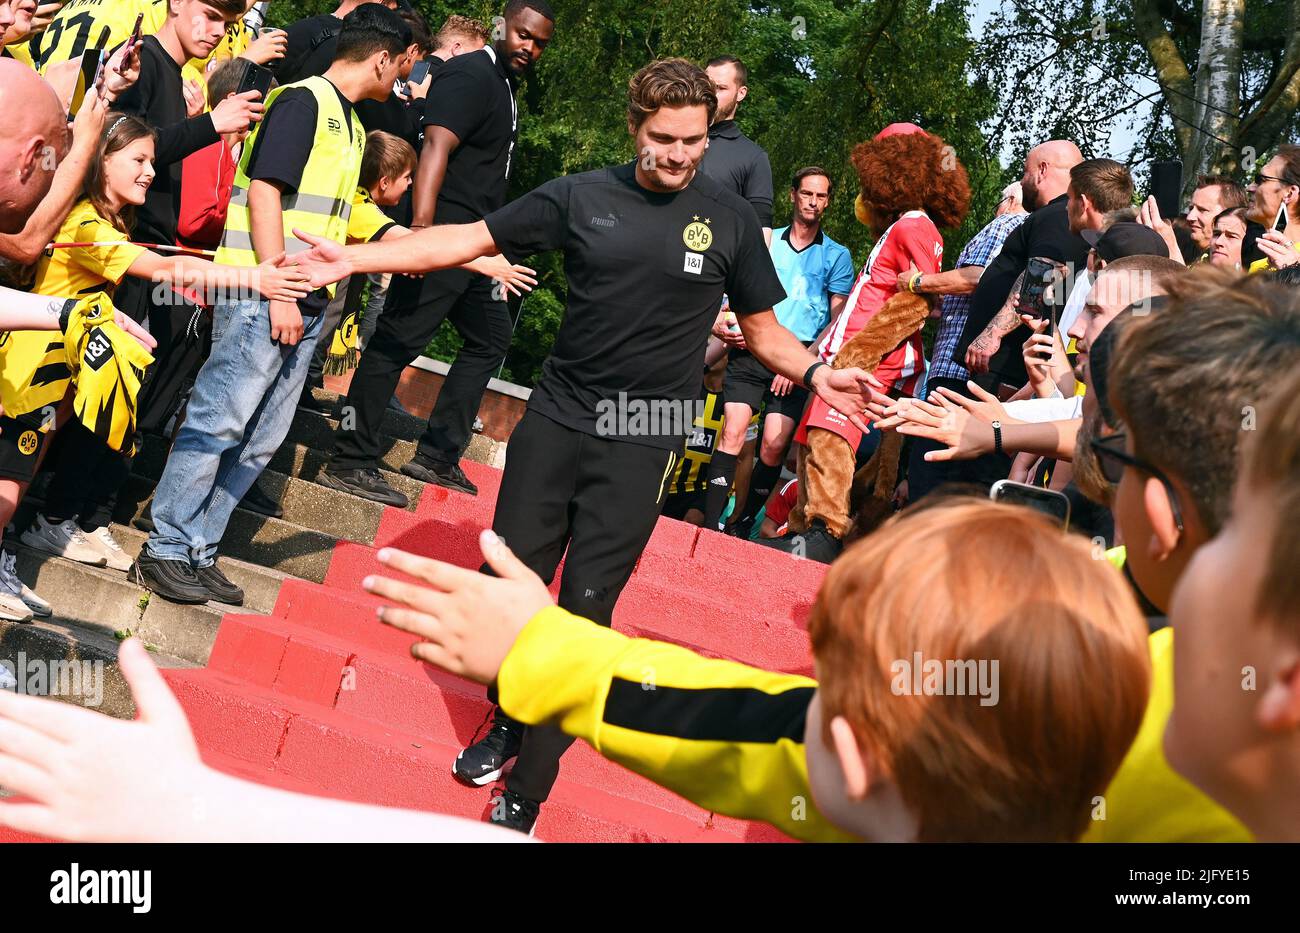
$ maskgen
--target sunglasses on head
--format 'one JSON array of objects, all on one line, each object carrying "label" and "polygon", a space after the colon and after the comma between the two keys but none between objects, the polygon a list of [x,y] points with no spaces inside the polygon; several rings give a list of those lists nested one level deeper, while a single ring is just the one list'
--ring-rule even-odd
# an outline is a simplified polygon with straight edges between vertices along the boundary
[{"label": "sunglasses on head", "polygon": [[1181,533],[1184,528],[1178,494],[1169,478],[1157,467],[1127,452],[1125,448],[1127,437],[1126,432],[1120,431],[1101,438],[1093,438],[1090,442],[1091,449],[1096,453],[1101,471],[1105,479],[1113,486],[1117,486],[1122,478],[1124,470],[1130,467],[1150,475],[1158,480],[1166,490],[1177,529]]}]

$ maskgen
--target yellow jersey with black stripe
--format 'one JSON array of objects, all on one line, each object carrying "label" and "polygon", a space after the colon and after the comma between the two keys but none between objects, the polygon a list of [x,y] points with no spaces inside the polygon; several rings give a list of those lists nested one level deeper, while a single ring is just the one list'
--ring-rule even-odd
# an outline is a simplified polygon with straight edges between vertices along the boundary
[{"label": "yellow jersey with black stripe", "polygon": [[854,841],[852,837],[833,827],[816,808],[810,792],[803,742],[806,713],[818,684],[806,677],[764,671],[733,662],[704,658],[679,646],[629,637],[550,606],[528,622],[502,665],[497,680],[498,701],[505,713],[530,725],[550,724],[589,743],[602,755],[712,811],[739,818],[765,821],[797,839],[812,841]]},{"label": "yellow jersey with black stripe", "polygon": [[707,467],[712,457],[723,422],[723,404],[721,396],[710,391],[705,397],[701,413],[694,419],[690,433],[686,440],[683,453],[673,474],[668,489],[668,495],[703,491],[707,485]]},{"label": "yellow jersey with black stripe", "polygon": [[347,238],[349,242],[367,242],[379,238],[396,224],[376,203],[367,189],[359,186],[352,200],[352,209],[348,221]]},{"label": "yellow jersey with black stripe", "polygon": [[[43,73],[50,65],[79,58],[83,52],[99,44],[106,49],[112,49],[129,38],[138,15],[143,14],[142,36],[157,33],[167,19],[168,0],[68,0],[56,15],[48,28],[33,42],[32,53]],[[99,43],[107,29],[106,41]]]},{"label": "yellow jersey with black stripe", "polygon": [[[38,263],[32,292],[53,297],[84,299],[87,307],[101,300],[108,306],[114,287],[145,249],[129,242],[129,238],[103,218],[89,201],[83,199],[73,207],[56,236],[56,242],[100,243],[105,245],[47,250]],[[62,335],[56,332],[16,331],[7,334],[0,348],[0,403],[7,414],[15,417],[57,404],[64,396],[70,376]]]}]

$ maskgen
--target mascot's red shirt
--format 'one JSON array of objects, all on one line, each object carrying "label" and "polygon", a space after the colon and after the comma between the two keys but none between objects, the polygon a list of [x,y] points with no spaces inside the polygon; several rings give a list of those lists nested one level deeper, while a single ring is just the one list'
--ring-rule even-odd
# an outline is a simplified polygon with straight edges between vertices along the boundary
[{"label": "mascot's red shirt", "polygon": [[[943,242],[938,229],[923,210],[906,212],[889,227],[876,243],[847,300],[846,309],[817,348],[820,359],[830,363],[842,346],[863,329],[890,297],[897,293],[897,277],[913,267],[925,274],[934,274],[941,270]],[[883,357],[873,374],[886,388],[897,387],[903,395],[914,395],[926,370],[921,332],[920,328]],[[831,429],[856,446],[861,434],[841,415],[815,397],[796,438],[803,442],[807,426]]]}]

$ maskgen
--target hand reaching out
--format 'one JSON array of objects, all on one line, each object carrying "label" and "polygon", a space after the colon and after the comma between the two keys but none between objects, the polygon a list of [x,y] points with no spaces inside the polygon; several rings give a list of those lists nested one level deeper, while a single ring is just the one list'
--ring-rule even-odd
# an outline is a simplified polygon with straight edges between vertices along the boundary
[{"label": "hand reaching out", "polygon": [[0,785],[29,798],[31,802],[0,802],[0,823],[19,831],[74,841],[155,841],[168,839],[173,816],[200,805],[192,790],[205,770],[183,711],[139,640],[133,637],[120,644],[118,662],[135,698],[138,717],[135,721],[119,720],[69,704],[0,691]]},{"label": "hand reaching out", "polygon": [[374,575],[363,580],[363,588],[398,604],[379,609],[380,621],[423,638],[411,647],[412,656],[453,673],[486,684],[495,680],[504,661],[523,628],[539,612],[555,603],[542,580],[524,565],[490,529],[480,533],[480,550],[496,577],[389,548],[380,551],[377,558],[389,568],[424,580],[428,587]]}]

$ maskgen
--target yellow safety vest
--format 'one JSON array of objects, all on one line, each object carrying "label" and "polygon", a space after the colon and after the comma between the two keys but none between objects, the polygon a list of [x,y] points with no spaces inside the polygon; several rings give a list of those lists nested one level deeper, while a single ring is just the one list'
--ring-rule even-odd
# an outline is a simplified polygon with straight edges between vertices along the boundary
[{"label": "yellow safety vest", "polygon": [[[307,250],[308,246],[295,238],[292,231],[297,229],[344,244],[346,240],[353,199],[358,183],[366,136],[360,119],[353,113],[349,138],[347,117],[333,85],[325,78],[317,76],[277,88],[268,95],[266,112],[268,116],[279,95],[292,86],[309,89],[316,98],[318,114],[313,146],[298,189],[282,196],[283,230],[287,252],[291,254]],[[258,262],[251,236],[251,218],[248,204],[249,168],[263,122],[245,143],[237,171],[222,239],[214,262],[225,265],[256,266]],[[331,285],[327,290],[332,297],[336,288]]]}]

